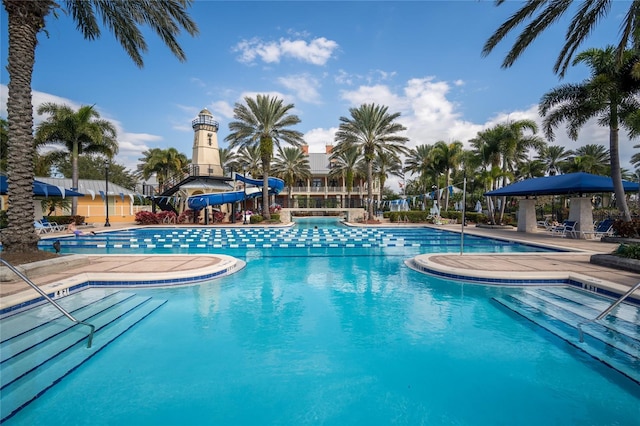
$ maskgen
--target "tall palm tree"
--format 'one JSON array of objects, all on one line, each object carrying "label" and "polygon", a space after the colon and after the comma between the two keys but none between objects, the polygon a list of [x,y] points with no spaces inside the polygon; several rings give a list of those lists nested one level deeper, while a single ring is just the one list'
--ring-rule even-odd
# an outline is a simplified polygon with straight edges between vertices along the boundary
[{"label": "tall palm tree", "polygon": [[357,147],[352,147],[341,152],[333,150],[329,159],[330,163],[329,177],[334,177],[338,176],[341,177],[346,188],[347,194],[347,206],[352,208],[351,201],[351,193],[353,189],[355,179],[358,177],[359,169],[359,163],[361,160]]},{"label": "tall palm tree", "polygon": [[396,155],[405,154],[409,151],[404,145],[409,138],[398,134],[407,129],[395,121],[400,117],[400,113],[388,114],[388,107],[374,104],[364,104],[357,108],[350,108],[351,117],[340,116],[341,123],[334,137],[337,144],[334,149],[339,153],[355,147],[362,156],[367,169],[368,196],[368,218],[373,218],[373,162],[376,156],[386,152]]},{"label": "tall palm tree", "polygon": [[460,166],[463,156],[463,144],[459,141],[455,141],[447,144],[445,141],[439,141],[434,144],[433,151],[434,159],[439,169],[444,174],[445,180],[444,189],[445,187],[445,211],[448,210],[449,195],[450,191],[449,191],[451,172]]},{"label": "tall palm tree", "polygon": [[[527,0],[486,42],[482,51],[483,56],[487,55],[518,26],[529,19],[529,24],[524,28],[507,54],[502,64],[503,69],[511,67],[520,56],[538,36],[552,24],[556,22],[570,9],[574,2],[570,0],[561,1],[553,0]],[[554,65],[554,72],[563,77],[575,53],[578,48],[604,17],[609,13],[613,0],[602,0],[596,1],[590,0],[581,2],[572,19],[565,35],[565,42]],[[630,8],[622,20],[620,36],[616,53],[619,61],[622,57],[623,52],[631,43],[637,50],[640,46],[640,0],[633,0],[628,2]],[[502,5],[506,0],[496,0],[496,6]],[[640,67],[636,67],[636,72],[640,71]]]},{"label": "tall palm tree", "polygon": [[288,188],[288,194],[287,203],[288,207],[292,207],[292,195],[293,187],[298,179],[307,179],[311,177],[311,171],[308,156],[298,147],[285,147],[279,150],[279,154],[275,159],[273,166],[273,171],[275,175],[283,180]]},{"label": "tall palm tree", "polygon": [[543,124],[544,131],[549,141],[554,139],[554,129],[562,123],[567,121],[567,133],[571,139],[577,140],[579,129],[591,119],[597,118],[599,125],[609,127],[609,147],[611,162],[611,176],[613,180],[617,207],[627,221],[631,220],[630,212],[625,197],[622,181],[619,154],[619,126],[625,127],[631,135],[635,130],[634,116],[640,108],[640,101],[638,97],[640,90],[640,80],[631,77],[631,66],[640,63],[640,58],[637,52],[625,51],[622,60],[622,65],[618,66],[615,49],[610,46],[604,49],[590,49],[578,54],[573,62],[574,66],[580,63],[586,64],[591,70],[590,77],[581,83],[562,85],[543,95],[539,108],[540,115],[544,117]]},{"label": "tall palm tree", "polygon": [[184,170],[188,165],[189,161],[185,154],[181,153],[174,148],[162,149],[158,148],[154,148],[143,152],[144,157],[138,160],[142,162],[137,166],[138,173],[144,180],[148,179],[155,174],[157,179],[160,193],[169,188],[171,182],[180,181],[184,176]]},{"label": "tall palm tree", "polygon": [[280,98],[257,94],[256,99],[247,96],[243,99],[247,105],[236,103],[234,109],[234,117],[237,121],[229,122],[230,133],[224,140],[230,142],[230,148],[259,145],[262,163],[263,177],[263,216],[268,220],[270,219],[268,189],[268,180],[271,161],[273,157],[274,145],[279,148],[281,141],[299,148],[303,143],[303,136],[301,132],[288,128],[301,122],[298,116],[289,113],[295,107],[292,103],[285,105]]},{"label": "tall palm tree", "polygon": [[8,123],[6,119],[0,117],[0,172],[6,172],[7,168],[7,160],[8,138],[9,140],[8,133]]},{"label": "tall palm tree", "polygon": [[[77,190],[79,177],[78,168],[78,159],[80,155],[89,154],[100,154],[111,160],[118,152],[118,146],[116,129],[109,121],[100,119],[100,114],[91,106],[82,106],[76,111],[66,105],[58,105],[54,103],[43,103],[38,109],[38,114],[49,114],[50,116],[37,127],[35,137],[36,146],[54,145],[63,147],[70,156],[72,167],[72,188]],[[73,197],[72,202],[71,215],[77,215],[77,197]]]},{"label": "tall palm tree", "polygon": [[3,250],[10,252],[29,252],[37,251],[38,236],[34,231],[32,223],[35,213],[33,201],[33,166],[35,151],[33,140],[33,128],[32,81],[38,32],[46,31],[46,19],[59,8],[74,20],[77,27],[86,39],[98,39],[102,33],[97,17],[115,36],[127,53],[140,68],[143,64],[141,53],[148,49],[140,27],[149,26],[181,61],[186,59],[176,39],[182,28],[190,35],[198,34],[197,27],[186,12],[191,0],[123,1],[106,2],[79,0],[64,0],[58,3],[52,0],[2,0],[8,19],[8,84],[7,117],[9,125],[9,137],[7,162],[9,203],[7,232],[2,234]]},{"label": "tall palm tree", "polygon": [[610,168],[610,154],[608,149],[604,145],[591,144],[587,144],[571,152],[569,159],[568,170],[571,172],[583,172],[600,175],[608,175]]},{"label": "tall palm tree", "polygon": [[383,198],[384,186],[389,175],[399,177],[403,177],[403,167],[401,159],[395,154],[388,152],[382,152],[375,157],[373,164],[373,171],[375,176],[379,182],[379,201],[382,202]]}]

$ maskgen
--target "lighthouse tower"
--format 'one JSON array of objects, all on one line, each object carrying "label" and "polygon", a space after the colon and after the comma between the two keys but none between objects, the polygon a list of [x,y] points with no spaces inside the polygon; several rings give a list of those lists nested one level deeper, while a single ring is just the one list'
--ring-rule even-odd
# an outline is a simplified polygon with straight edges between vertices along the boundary
[{"label": "lighthouse tower", "polygon": [[213,116],[206,108],[201,111],[196,119],[192,121],[192,127],[194,130],[194,138],[192,158],[192,167],[196,175],[203,176],[224,176],[223,170],[221,165],[217,134],[219,123],[213,120]]}]

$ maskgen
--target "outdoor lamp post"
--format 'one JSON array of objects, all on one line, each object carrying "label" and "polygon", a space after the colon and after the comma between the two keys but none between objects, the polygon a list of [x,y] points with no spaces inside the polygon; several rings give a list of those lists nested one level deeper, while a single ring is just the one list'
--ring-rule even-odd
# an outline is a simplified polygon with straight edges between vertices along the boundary
[{"label": "outdoor lamp post", "polygon": [[106,214],[105,227],[109,227],[111,226],[109,220],[108,199],[108,194],[109,172],[109,161],[105,159],[104,163],[105,173],[105,204]]}]

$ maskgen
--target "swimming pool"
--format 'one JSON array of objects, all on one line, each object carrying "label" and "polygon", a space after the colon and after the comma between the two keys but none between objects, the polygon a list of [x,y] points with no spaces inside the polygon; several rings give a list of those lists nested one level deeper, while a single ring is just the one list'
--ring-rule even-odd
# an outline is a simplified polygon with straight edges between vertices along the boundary
[{"label": "swimming pool", "polygon": [[272,248],[231,248],[223,252],[246,252],[247,267],[232,276],[194,286],[162,289],[134,289],[136,293],[168,300],[165,304],[9,420],[5,424],[247,424],[488,424],[635,424],[640,413],[640,386],[551,334],[521,318],[494,302],[491,298],[520,293],[521,289],[489,287],[446,281],[415,272],[403,265],[403,260],[425,247],[388,247],[290,247],[285,255]]}]

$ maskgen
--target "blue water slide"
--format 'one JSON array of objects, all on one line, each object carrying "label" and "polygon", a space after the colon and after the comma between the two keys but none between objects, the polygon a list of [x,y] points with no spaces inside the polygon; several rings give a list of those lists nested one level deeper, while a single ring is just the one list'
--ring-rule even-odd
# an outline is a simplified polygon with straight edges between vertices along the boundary
[{"label": "blue water slide", "polygon": [[[263,183],[263,179],[252,179],[238,174],[234,174],[234,179],[239,180],[247,184],[254,185],[255,187],[246,189],[241,191],[234,191],[214,193],[202,194],[195,195],[188,198],[187,203],[189,208],[195,210],[199,210],[208,206],[218,205],[237,202],[262,195],[261,187]],[[276,194],[280,193],[284,188],[284,181],[280,179],[268,177],[269,189],[269,193]]]}]

